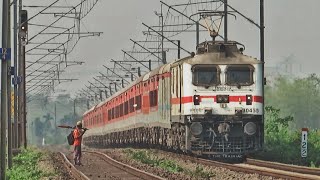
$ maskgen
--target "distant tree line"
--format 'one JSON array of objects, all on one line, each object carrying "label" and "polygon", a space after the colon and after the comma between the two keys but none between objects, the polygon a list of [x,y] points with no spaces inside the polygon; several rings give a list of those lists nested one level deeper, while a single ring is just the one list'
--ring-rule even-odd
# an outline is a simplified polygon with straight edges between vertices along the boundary
[{"label": "distant tree line", "polygon": [[54,99],[50,97],[42,95],[35,97],[28,97],[33,100],[28,104],[28,122],[30,126],[30,130],[28,135],[29,143],[31,144],[42,145],[42,139],[44,138],[46,144],[61,144],[66,143],[66,137],[69,132],[69,129],[63,129],[55,127],[55,125],[61,125],[59,124],[74,126],[81,118],[81,116],[86,109],[86,102],[82,99],[75,99],[71,98],[69,94],[63,94],[65,95],[60,95]]},{"label": "distant tree line", "polygon": [[[265,96],[266,107],[265,108],[265,143],[264,150],[256,155],[257,157],[271,161],[275,161],[292,164],[320,167],[320,122],[320,113],[319,109],[320,97],[320,78],[314,74],[308,76],[303,78],[293,78],[281,76],[273,80],[271,84],[266,87]],[[306,127],[310,129],[308,135],[308,158],[301,158],[300,152],[301,140],[301,127]]]},{"label": "distant tree line", "polygon": [[312,74],[307,77],[303,78],[293,78],[281,76],[273,80],[270,85],[266,86],[265,91],[265,100],[266,106],[271,106],[281,110],[281,115],[291,115],[294,119],[290,124],[292,128],[296,128],[299,129],[303,127],[314,128],[320,128],[320,79],[316,74]]}]

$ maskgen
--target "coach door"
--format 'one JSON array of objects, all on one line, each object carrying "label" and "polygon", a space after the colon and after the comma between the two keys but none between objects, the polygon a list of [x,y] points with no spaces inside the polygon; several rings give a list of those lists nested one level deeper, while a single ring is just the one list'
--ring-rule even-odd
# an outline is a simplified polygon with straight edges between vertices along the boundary
[{"label": "coach door", "polygon": [[180,117],[181,101],[181,72],[179,68],[179,66],[177,66],[171,69],[171,105],[172,103],[171,110],[171,120],[174,122],[179,122]]}]

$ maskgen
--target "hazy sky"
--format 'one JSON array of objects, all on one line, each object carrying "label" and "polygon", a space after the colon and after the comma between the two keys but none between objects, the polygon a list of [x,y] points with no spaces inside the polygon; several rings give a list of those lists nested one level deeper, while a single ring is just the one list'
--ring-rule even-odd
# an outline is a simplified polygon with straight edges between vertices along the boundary
[{"label": "hazy sky", "polygon": [[[88,80],[92,81],[92,77],[97,76],[99,71],[103,71],[106,69],[102,65],[108,65],[107,60],[113,59],[122,60],[123,56],[121,49],[125,49],[129,50],[132,46],[130,38],[138,40],[143,37],[141,31],[146,30],[141,23],[144,22],[150,25],[158,25],[158,19],[154,12],[155,10],[159,11],[160,7],[160,2],[156,0],[100,0],[88,16],[83,21],[82,25],[83,31],[100,31],[104,33],[100,37],[82,38],[73,53],[69,56],[69,60],[75,60],[84,61],[85,65],[69,67],[65,76],[69,78],[76,78],[81,80],[59,85],[58,89],[65,89],[71,92],[77,92],[79,88],[83,88]],[[313,72],[317,73],[319,62],[318,52],[320,36],[318,32],[320,27],[319,14],[317,10],[320,6],[320,0],[309,0],[305,1],[297,0],[265,0],[265,26],[266,26],[265,60],[268,66],[273,66],[292,54],[296,64],[301,64],[303,72],[309,73]],[[237,20],[229,16],[229,39],[240,42],[246,46],[245,54],[259,58],[259,32],[257,28],[249,23],[239,16],[237,16]],[[255,0],[229,0],[230,5],[234,7],[255,21],[259,23],[259,1]],[[194,43],[194,34],[189,34],[192,41],[182,40],[182,46],[189,47],[195,47]],[[29,5],[32,1],[27,2]]]}]

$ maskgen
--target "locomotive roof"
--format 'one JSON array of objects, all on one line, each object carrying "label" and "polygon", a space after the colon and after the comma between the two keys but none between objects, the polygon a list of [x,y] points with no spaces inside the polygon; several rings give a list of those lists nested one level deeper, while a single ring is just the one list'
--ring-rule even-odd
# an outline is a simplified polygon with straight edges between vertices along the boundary
[{"label": "locomotive roof", "polygon": [[220,41],[216,41],[214,42],[204,42],[200,44],[197,48],[197,54],[193,57],[187,57],[174,62],[173,61],[173,66],[175,66],[179,64],[186,63],[194,65],[195,64],[219,64],[223,65],[232,64],[259,64],[263,62],[255,58],[242,54],[240,50],[238,49],[237,45],[238,43],[234,41],[229,41],[226,43]]}]

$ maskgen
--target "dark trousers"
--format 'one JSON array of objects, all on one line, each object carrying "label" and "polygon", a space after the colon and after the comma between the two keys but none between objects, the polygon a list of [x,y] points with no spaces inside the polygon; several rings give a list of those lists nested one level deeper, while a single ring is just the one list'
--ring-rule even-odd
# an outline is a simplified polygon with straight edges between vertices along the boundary
[{"label": "dark trousers", "polygon": [[74,161],[76,165],[80,165],[81,163],[81,145],[77,145],[79,146],[74,146]]}]

